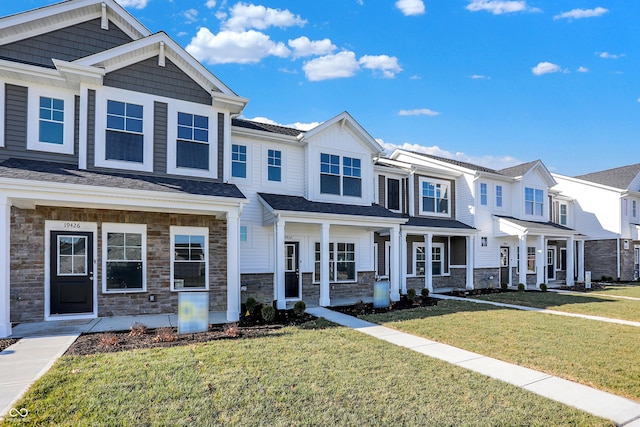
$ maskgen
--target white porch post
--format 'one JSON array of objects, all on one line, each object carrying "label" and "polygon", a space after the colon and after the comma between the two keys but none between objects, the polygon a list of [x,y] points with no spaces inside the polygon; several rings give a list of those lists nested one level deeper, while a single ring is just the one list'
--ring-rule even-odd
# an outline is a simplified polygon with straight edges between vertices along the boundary
[{"label": "white porch post", "polygon": [[321,226],[320,249],[320,288],[319,305],[323,307],[330,306],[330,297],[329,256],[330,224],[326,223],[322,223]]},{"label": "white porch post", "polygon": [[577,251],[578,251],[577,258],[577,280],[580,282],[584,282],[585,280],[584,254],[584,250],[585,240],[578,240]]},{"label": "white porch post", "polygon": [[274,256],[275,262],[276,298],[277,303],[276,304],[278,309],[286,309],[285,288],[285,230],[285,221],[279,218],[275,225],[276,233],[275,243],[275,252]]},{"label": "white porch post", "polygon": [[12,331],[10,319],[10,204],[6,196],[0,196],[0,338],[11,335]]},{"label": "white porch post", "polygon": [[241,302],[240,289],[241,285],[239,264],[240,260],[239,241],[240,228],[239,225],[239,215],[238,211],[227,212],[227,321],[231,322],[235,322],[239,320],[240,310],[240,300]]},{"label": "white porch post", "polygon": [[467,236],[466,239],[466,289],[474,289],[474,265],[475,261],[474,258],[475,236]]},{"label": "white porch post", "polygon": [[575,268],[574,256],[575,244],[574,237],[570,236],[567,240],[566,245],[566,286],[574,286],[574,274]]},{"label": "white porch post", "polygon": [[403,230],[400,237],[400,269],[399,267],[400,275],[400,291],[402,295],[406,294],[407,288],[406,289],[407,275],[408,258],[407,249],[407,232]]},{"label": "white porch post", "polygon": [[433,243],[432,239],[433,237],[431,233],[428,233],[424,235],[425,241],[425,286],[429,291],[430,293],[433,292],[433,273],[432,275],[433,265],[432,257],[433,249]]},{"label": "white porch post", "polygon": [[525,234],[519,237],[519,282],[522,283],[526,290],[527,282],[527,235]]},{"label": "white porch post", "polygon": [[544,235],[537,236],[536,251],[536,257],[535,261],[536,265],[536,281],[535,288],[539,289],[539,285],[542,283],[546,283],[545,273],[547,265],[547,251],[546,240]]},{"label": "white porch post", "polygon": [[391,230],[390,269],[390,297],[391,301],[400,301],[400,259],[399,255],[400,233],[400,229],[399,225],[394,225]]}]

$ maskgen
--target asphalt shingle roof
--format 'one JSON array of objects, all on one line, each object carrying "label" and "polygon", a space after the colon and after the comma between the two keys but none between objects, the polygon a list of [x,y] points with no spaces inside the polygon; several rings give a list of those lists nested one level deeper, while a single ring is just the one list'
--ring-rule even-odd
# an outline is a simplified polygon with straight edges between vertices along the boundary
[{"label": "asphalt shingle roof", "polygon": [[496,217],[505,219],[516,224],[526,228],[540,228],[547,229],[551,231],[557,230],[570,231],[576,231],[565,226],[548,221],[546,222],[541,222],[524,220],[508,216],[495,215]]},{"label": "asphalt shingle roof", "polygon": [[305,132],[300,130],[281,126],[257,122],[247,120],[243,119],[234,118],[232,121],[232,126],[234,126],[249,129],[262,131],[296,137],[300,134]]},{"label": "asphalt shingle roof", "polygon": [[404,216],[410,220],[404,225],[409,226],[423,227],[434,228],[447,228],[454,229],[471,230],[475,230],[474,228],[457,220],[444,218],[411,217]]},{"label": "asphalt shingle roof", "polygon": [[236,198],[246,198],[235,185],[225,183],[202,180],[194,180],[163,176],[129,174],[109,171],[81,170],[74,165],[12,158],[0,163],[0,181],[4,179],[16,179],[62,183],[69,184],[116,188],[124,188],[134,190],[162,192],[167,193],[181,193],[210,196]]},{"label": "asphalt shingle roof", "polygon": [[390,211],[380,205],[374,204],[366,206],[331,203],[310,201],[300,196],[283,195],[266,193],[258,193],[261,198],[274,210],[284,211],[303,212],[343,215],[390,218],[395,218],[402,219],[401,215]]},{"label": "asphalt shingle roof", "polygon": [[640,163],[631,165],[581,175],[574,177],[576,178],[607,186],[627,190],[640,190],[636,188],[629,188],[632,182],[640,172]]},{"label": "asphalt shingle roof", "polygon": [[525,163],[511,167],[502,169],[497,172],[501,174],[510,177],[517,177],[522,176],[530,170],[539,160],[535,160],[530,162]]},{"label": "asphalt shingle roof", "polygon": [[491,173],[500,174],[500,172],[486,167],[470,163],[442,157],[428,154],[415,151],[406,150],[414,154],[433,159],[441,161],[472,170]]}]

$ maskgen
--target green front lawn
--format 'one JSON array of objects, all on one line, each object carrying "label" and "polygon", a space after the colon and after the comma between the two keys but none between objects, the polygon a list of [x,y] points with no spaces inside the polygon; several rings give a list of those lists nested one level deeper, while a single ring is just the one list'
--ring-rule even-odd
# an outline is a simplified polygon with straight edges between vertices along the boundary
[{"label": "green front lawn", "polygon": [[629,297],[640,298],[640,283],[636,282],[631,283],[623,284],[608,285],[602,290],[592,292],[593,294],[626,296]]},{"label": "green front lawn", "polygon": [[439,302],[437,306],[363,317],[367,320],[485,355],[552,374],[640,401],[640,364],[638,360],[640,344],[640,328],[582,319],[503,308],[470,302],[449,300]]},{"label": "green front lawn", "polygon": [[474,296],[470,298],[541,308],[566,312],[598,316],[633,321],[640,321],[640,301],[611,298],[602,293],[574,293],[534,292],[511,292]]},{"label": "green front lawn", "polygon": [[109,425],[330,426],[396,425],[413,426],[436,425],[513,425],[566,426],[613,425],[606,421],[509,385],[345,328],[335,327],[319,330],[308,330],[290,327],[272,336],[253,339],[227,340],[163,349],[129,351],[91,356],[64,356],[39,380],[16,406],[30,411],[26,418],[8,418],[3,425]]}]

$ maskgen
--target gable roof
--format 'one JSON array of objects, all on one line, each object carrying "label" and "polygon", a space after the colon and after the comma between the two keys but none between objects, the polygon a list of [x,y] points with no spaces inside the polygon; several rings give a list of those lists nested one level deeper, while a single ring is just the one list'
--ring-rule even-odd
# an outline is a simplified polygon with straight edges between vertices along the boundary
[{"label": "gable roof", "polygon": [[234,118],[232,120],[232,126],[253,130],[262,131],[271,133],[297,137],[305,132],[297,129],[276,125],[252,121],[244,119]]},{"label": "gable roof", "polygon": [[470,163],[448,158],[433,155],[410,150],[396,149],[392,155],[397,151],[402,151],[423,157],[454,165],[463,168],[468,169],[472,171],[487,172],[487,173],[500,174],[498,171],[482,166]]},{"label": "gable roof", "polygon": [[519,177],[524,175],[536,165],[540,160],[536,160],[506,168],[502,169],[497,172],[507,176],[514,177]]},{"label": "gable roof", "polygon": [[577,176],[575,178],[584,180],[603,185],[626,190],[638,190],[629,188],[635,179],[637,179],[640,172],[640,163],[637,164],[629,165],[611,169],[591,173]]},{"label": "gable roof", "polygon": [[304,133],[304,140],[308,139],[322,132],[332,126],[339,124],[340,126],[347,127],[352,131],[361,142],[364,145],[373,153],[382,153],[384,150],[382,146],[354,119],[348,112],[344,111],[336,116],[324,122],[312,129]]}]

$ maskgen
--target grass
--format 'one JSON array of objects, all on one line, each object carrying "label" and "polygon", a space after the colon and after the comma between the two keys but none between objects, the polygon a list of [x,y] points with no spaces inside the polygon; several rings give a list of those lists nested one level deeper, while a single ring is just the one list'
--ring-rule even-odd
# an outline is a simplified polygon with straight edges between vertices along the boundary
[{"label": "grass", "polygon": [[640,401],[640,366],[637,362],[640,343],[640,328],[574,318],[502,308],[469,302],[452,300],[439,302],[437,306],[384,314],[365,316],[367,320],[485,355],[552,374]]},{"label": "grass", "polygon": [[599,316],[632,321],[640,321],[640,301],[611,298],[604,294],[587,293],[575,294],[564,294],[553,292],[508,292],[470,297],[470,298],[548,309],[566,312]]},{"label": "grass", "polygon": [[30,410],[28,417],[7,419],[3,425],[60,425],[64,426],[123,425],[317,426],[324,425],[358,426],[367,425],[467,425],[482,426],[613,425],[611,423],[512,386],[341,327],[318,329],[286,328],[280,334],[254,339],[227,340],[173,348],[131,351],[90,356],[64,356],[30,390],[16,406]]},{"label": "grass", "polygon": [[636,282],[633,283],[623,284],[607,285],[605,289],[599,291],[595,291],[591,292],[592,294],[603,295],[612,295],[632,297],[636,298],[640,298],[640,283]]}]

